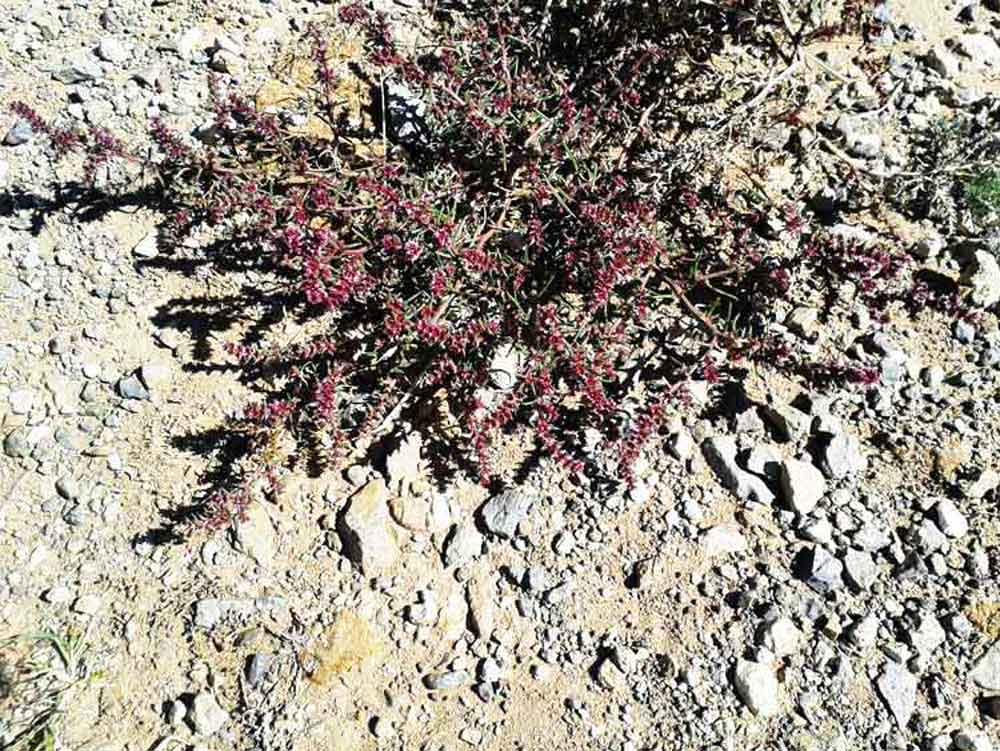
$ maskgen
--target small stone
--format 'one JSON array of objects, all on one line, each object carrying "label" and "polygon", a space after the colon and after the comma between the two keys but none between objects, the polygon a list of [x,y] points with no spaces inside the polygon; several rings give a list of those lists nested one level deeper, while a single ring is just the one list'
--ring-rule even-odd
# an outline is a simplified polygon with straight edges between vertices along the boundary
[{"label": "small stone", "polygon": [[236,522],[234,530],[235,545],[236,549],[245,554],[262,566],[267,567],[271,565],[275,552],[274,527],[264,506],[259,503],[254,503],[249,506],[244,516]]},{"label": "small stone", "polygon": [[843,586],[842,576],[844,568],[843,564],[829,553],[824,547],[814,546],[802,551],[798,557],[802,577],[812,588],[822,593],[837,589]]},{"label": "small stone", "polygon": [[904,731],[913,713],[916,702],[918,679],[904,667],[895,662],[890,660],[886,664],[880,677],[876,682],[876,686],[887,707],[895,719],[899,729]]},{"label": "small stone", "polygon": [[102,599],[97,595],[90,594],[79,597],[74,603],[72,607],[73,611],[80,614],[93,616],[100,612],[103,606]]},{"label": "small stone", "polygon": [[976,729],[964,729],[955,734],[953,741],[955,748],[959,751],[993,751],[993,744],[991,739],[984,731]]},{"label": "small stone", "polygon": [[811,307],[797,307],[785,318],[785,324],[791,331],[808,340],[814,340],[818,337],[819,331],[819,310]]},{"label": "small stone", "polygon": [[439,691],[453,690],[467,685],[472,682],[472,677],[467,671],[460,670],[430,674],[424,677],[423,681],[425,686],[430,690]]},{"label": "small stone", "polygon": [[938,44],[933,47],[928,54],[928,65],[943,78],[950,79],[959,75],[960,69],[958,59],[942,44]]},{"label": "small stone", "polygon": [[957,507],[954,502],[946,498],[939,501],[933,509],[933,514],[939,528],[946,536],[953,538],[962,538],[969,530],[969,522]]},{"label": "small stone", "polygon": [[822,473],[810,463],[792,459],[787,459],[781,463],[780,474],[780,483],[783,497],[789,507],[797,513],[804,515],[813,511],[826,491],[826,482]]},{"label": "small stone", "polygon": [[867,649],[875,645],[879,626],[878,618],[872,614],[868,614],[851,625],[847,632],[847,637],[850,642],[863,649]]},{"label": "small stone", "polygon": [[844,573],[847,583],[857,590],[867,591],[877,578],[878,570],[873,558],[869,553],[851,548],[844,557]]},{"label": "small stone", "polygon": [[198,601],[195,605],[194,626],[208,630],[213,628],[222,619],[224,612],[224,606],[221,600],[213,598],[207,598]]},{"label": "small stone", "polygon": [[275,663],[275,659],[274,655],[263,653],[257,653],[250,656],[246,663],[245,673],[247,681],[251,686],[258,686],[266,677]]},{"label": "small stone", "polygon": [[1000,691],[1000,639],[990,647],[976,663],[969,675],[970,679],[979,687],[987,691]]},{"label": "small stone", "polygon": [[793,407],[784,405],[773,405],[764,408],[764,415],[774,428],[779,439],[783,441],[796,441],[808,435],[811,424],[810,416]]},{"label": "small stone", "polygon": [[668,449],[675,458],[681,461],[686,461],[694,455],[695,444],[690,432],[682,426],[678,430],[670,435],[667,442]]},{"label": "small stone", "polygon": [[838,433],[829,437],[820,448],[820,457],[819,466],[826,476],[832,479],[843,479],[853,474],[866,472],[868,464],[867,458],[863,455],[858,439],[847,433]]},{"label": "small stone", "polygon": [[912,630],[907,634],[909,643],[919,654],[929,656],[946,640],[946,634],[938,619],[927,614],[921,618],[916,629]]},{"label": "small stone", "polygon": [[471,519],[467,520],[455,526],[445,543],[443,556],[445,565],[451,567],[465,564],[477,558],[482,552],[485,539]]},{"label": "small stone", "polygon": [[195,733],[199,735],[210,736],[220,731],[229,722],[229,715],[219,705],[213,694],[208,691],[201,691],[193,697],[188,718]]},{"label": "small stone", "polygon": [[969,299],[972,304],[981,308],[988,308],[1000,302],[1000,266],[996,257],[985,251],[980,250],[973,253],[971,258],[962,272],[959,282],[971,288]]},{"label": "small stone", "polygon": [[776,619],[768,624],[765,628],[762,641],[763,645],[777,657],[783,657],[797,653],[803,640],[803,633],[794,623],[791,619],[783,616]]},{"label": "small stone", "polygon": [[29,440],[30,432],[28,428],[23,427],[15,429],[7,435],[4,441],[4,451],[6,455],[12,458],[24,458],[30,455],[33,447]]},{"label": "small stone", "polygon": [[517,490],[512,489],[499,494],[485,503],[481,512],[484,525],[489,532],[500,537],[509,538],[514,536],[518,526],[527,516],[528,512],[533,504],[533,498]]},{"label": "small stone", "polygon": [[150,259],[158,256],[158,242],[156,232],[149,232],[133,247],[132,253],[141,258]]},{"label": "small stone", "polygon": [[164,388],[171,381],[171,369],[169,365],[165,363],[150,362],[142,365],[139,371],[139,376],[147,389],[154,392]]},{"label": "small stone", "polygon": [[479,572],[470,579],[467,585],[466,594],[468,609],[468,623],[474,635],[487,642],[491,637],[495,627],[497,607],[494,594],[495,590],[495,583],[492,577],[483,572]]},{"label": "small stone", "polygon": [[596,679],[599,685],[606,689],[617,692],[623,692],[627,690],[628,685],[626,676],[610,657],[603,657],[598,665],[596,673]]},{"label": "small stone", "polygon": [[73,593],[71,589],[61,585],[50,588],[43,595],[43,599],[50,604],[63,605],[67,604],[73,600]]},{"label": "small stone", "polygon": [[56,481],[56,490],[62,497],[69,500],[73,500],[79,497],[80,488],[77,482],[71,475],[63,475]]},{"label": "small stone", "polygon": [[132,374],[120,380],[118,384],[118,390],[121,396],[127,399],[142,400],[148,400],[150,397],[149,391],[145,387],[137,374]]},{"label": "small stone", "polygon": [[108,36],[101,39],[97,48],[97,54],[100,59],[116,65],[124,62],[129,58],[129,53],[125,46],[116,38]]},{"label": "small stone", "polygon": [[757,715],[764,718],[776,715],[779,711],[780,689],[777,679],[773,670],[766,665],[740,659],[737,663],[734,675],[734,683],[737,693],[746,705]]},{"label": "small stone", "polygon": [[5,146],[18,146],[28,142],[33,137],[33,131],[29,122],[23,119],[18,119],[5,135],[3,142]]},{"label": "small stone", "polygon": [[337,529],[342,541],[344,554],[367,575],[379,575],[392,567],[400,556],[400,551],[395,530],[387,506],[388,490],[383,480],[379,478],[371,481],[353,496],[337,521]]},{"label": "small stone", "polygon": [[774,494],[762,479],[741,468],[737,463],[737,446],[734,438],[730,436],[713,436],[702,442],[702,452],[707,462],[716,474],[722,485],[744,500],[754,500],[761,503],[770,504],[774,499]]},{"label": "small stone", "polygon": [[720,524],[710,528],[702,535],[701,544],[706,556],[713,557],[742,552],[747,549],[747,543],[745,538],[737,525],[733,524]]}]

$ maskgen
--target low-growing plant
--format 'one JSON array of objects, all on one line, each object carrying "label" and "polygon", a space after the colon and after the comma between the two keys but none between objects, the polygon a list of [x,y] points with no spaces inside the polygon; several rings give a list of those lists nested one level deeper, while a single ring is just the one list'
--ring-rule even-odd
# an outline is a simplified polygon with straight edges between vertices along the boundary
[{"label": "low-growing plant", "polygon": [[[729,358],[773,357],[779,350],[758,323],[770,300],[788,292],[789,276],[770,249],[776,231],[796,246],[805,224],[795,207],[761,205],[705,182],[710,165],[685,167],[669,130],[690,126],[691,102],[712,105],[698,81],[710,68],[700,63],[731,39],[772,49],[787,25],[787,13],[759,0],[675,3],[668,8],[633,2],[570,2],[558,7],[511,0],[438,17],[434,42],[411,50],[398,42],[387,19],[355,2],[339,8],[338,29],[363,40],[364,57],[345,66],[332,54],[330,26],[311,30],[311,80],[300,112],[264,107],[215,81],[212,87],[214,118],[206,143],[193,143],[157,119],[150,128],[159,156],[150,164],[101,130],[81,132],[53,128],[23,104],[16,110],[60,150],[85,152],[91,179],[118,159],[153,170],[164,213],[163,238],[168,246],[207,226],[224,241],[211,245],[213,261],[257,274],[259,298],[277,300],[301,319],[303,334],[292,344],[272,335],[231,342],[228,349],[248,378],[280,384],[266,401],[249,405],[235,424],[253,460],[210,502],[209,524],[225,525],[262,489],[277,491],[291,434],[336,465],[402,413],[442,395],[485,484],[492,480],[491,451],[497,436],[514,425],[530,425],[542,450],[575,472],[584,466],[565,429],[595,427],[617,451],[620,474],[627,479],[642,446],[658,429],[672,400],[683,399],[688,377],[718,378],[710,350]],[[371,90],[371,112],[351,112],[342,93],[348,81]],[[879,278],[879,258],[858,255],[852,273]]]},{"label": "low-growing plant", "polygon": [[[77,685],[84,685],[98,676],[89,669],[86,659],[88,648],[84,635],[71,632],[46,631],[24,634],[0,642],[0,695],[0,746],[11,751],[50,751],[57,748],[61,722],[67,710],[67,696]],[[9,656],[12,662],[5,664],[4,656]]]},{"label": "low-growing plant", "polygon": [[1000,170],[987,170],[967,180],[963,186],[963,193],[966,201],[974,216],[980,220],[997,217],[1000,213]]}]

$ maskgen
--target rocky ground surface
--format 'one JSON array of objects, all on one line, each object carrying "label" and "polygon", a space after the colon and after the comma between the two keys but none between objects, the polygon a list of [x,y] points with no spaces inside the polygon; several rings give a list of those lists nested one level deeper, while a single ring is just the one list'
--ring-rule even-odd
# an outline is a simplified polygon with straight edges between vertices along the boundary
[{"label": "rocky ground surface", "polygon": [[[156,219],[124,202],[75,215],[49,186],[52,167],[30,126],[0,114],[0,159],[0,637],[50,631],[80,636],[78,661],[51,681],[64,687],[59,749],[544,749],[910,748],[975,751],[1000,748],[1000,329],[1000,238],[974,238],[946,223],[916,227],[908,248],[920,263],[971,286],[979,312],[973,324],[933,313],[874,324],[845,287],[822,326],[811,308],[775,310],[775,324],[813,348],[838,351],[880,370],[880,387],[819,395],[765,370],[751,372],[715,410],[722,388],[674,419],[667,437],[646,452],[636,487],[597,485],[544,463],[501,494],[489,496],[470,478],[435,479],[421,435],[411,432],[382,465],[357,464],[341,476],[291,481],[280,504],[255,506],[235,530],[176,542],[169,519],[189,501],[208,464],[207,438],[247,397],[220,349],[240,313],[199,315],[227,294],[227,280],[160,254],[152,234]],[[0,105],[19,100],[138,139],[152,114],[192,131],[206,122],[205,81],[211,71],[251,86],[267,78],[264,62],[327,7],[281,0],[16,2],[0,19]],[[872,85],[855,77],[851,46],[828,42],[816,54],[832,72],[815,82],[815,122],[764,134],[761,146],[805,193],[826,190],[822,160],[844,160],[876,174],[906,165],[919,134],[938,119],[996,109],[1000,63],[1000,17],[985,7],[899,2],[886,7],[891,65]],[[0,738],[39,707],[0,697]],[[839,228],[862,238],[885,229],[886,218],[868,216]],[[22,641],[0,650],[0,678],[24,656]]]}]

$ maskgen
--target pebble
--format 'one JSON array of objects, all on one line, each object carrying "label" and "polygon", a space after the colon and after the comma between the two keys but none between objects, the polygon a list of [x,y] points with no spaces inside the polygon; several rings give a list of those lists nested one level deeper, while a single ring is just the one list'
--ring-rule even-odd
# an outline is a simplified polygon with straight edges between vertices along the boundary
[{"label": "pebble", "polygon": [[937,502],[933,510],[933,514],[939,528],[947,536],[953,538],[960,538],[965,536],[969,530],[969,522],[957,507],[954,502],[946,498]]},{"label": "pebble", "polygon": [[216,734],[229,722],[229,715],[218,703],[214,695],[209,691],[201,691],[193,696],[188,717],[194,731],[197,735],[208,736]]},{"label": "pebble", "polygon": [[518,526],[526,517],[534,501],[532,497],[519,490],[514,489],[503,492],[492,498],[483,505],[481,513],[484,526],[490,533],[503,538],[510,538],[514,536]]},{"label": "pebble", "polygon": [[734,674],[734,684],[738,695],[744,702],[756,715],[766,718],[778,714],[780,707],[780,687],[773,669],[766,665],[741,659],[737,663]]},{"label": "pebble", "polygon": [[788,459],[780,464],[780,481],[782,496],[791,509],[800,514],[804,515],[812,512],[826,492],[826,481],[822,473],[810,463],[793,459]]},{"label": "pebble", "polygon": [[978,660],[969,675],[972,682],[980,688],[987,691],[1000,692],[1000,640],[994,642]]},{"label": "pebble", "polygon": [[472,681],[470,674],[466,671],[462,670],[456,670],[430,674],[424,677],[423,681],[425,686],[431,690],[438,691],[453,690],[470,684]]},{"label": "pebble", "polygon": [[876,685],[879,693],[895,720],[900,730],[905,730],[913,714],[916,700],[918,679],[904,667],[889,659],[885,665]]},{"label": "pebble", "polygon": [[367,575],[378,575],[393,567],[400,555],[399,542],[388,509],[388,490],[383,480],[379,478],[370,482],[350,499],[347,506],[337,520],[337,529],[343,542],[343,553]]}]

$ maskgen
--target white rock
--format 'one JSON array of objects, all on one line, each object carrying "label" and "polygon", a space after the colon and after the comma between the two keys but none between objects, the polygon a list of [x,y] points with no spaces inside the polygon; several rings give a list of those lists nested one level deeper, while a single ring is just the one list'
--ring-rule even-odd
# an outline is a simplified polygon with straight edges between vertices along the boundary
[{"label": "white rock", "polygon": [[787,459],[781,463],[779,479],[783,498],[792,510],[804,515],[813,511],[826,491],[826,481],[822,472],[810,463],[794,459]]},{"label": "white rock", "polygon": [[208,691],[202,691],[194,696],[190,712],[188,716],[195,732],[200,735],[209,736],[214,734],[221,730],[229,721],[229,715],[219,705],[213,694]]},{"label": "white rock", "polygon": [[150,232],[143,237],[133,248],[133,254],[142,258],[155,258],[158,254],[158,244],[156,232]]},{"label": "white rock", "polygon": [[344,511],[337,520],[337,528],[343,543],[345,555],[357,565],[367,575],[378,575],[390,569],[398,559],[400,552],[395,530],[387,506],[388,491],[382,479],[374,479],[352,497]]},{"label": "white rock", "polygon": [[936,522],[943,533],[949,537],[956,538],[963,537],[969,530],[969,522],[951,499],[944,498],[936,504],[933,511]]},{"label": "white rock", "polygon": [[712,557],[741,552],[747,549],[747,543],[745,538],[737,525],[733,524],[721,524],[709,528],[702,536],[701,544],[707,557]]},{"label": "white rock", "polygon": [[254,503],[247,510],[245,518],[238,521],[235,526],[234,535],[236,548],[264,567],[270,566],[274,559],[275,549],[274,528],[266,509],[259,503]]},{"label": "white rock", "polygon": [[978,307],[987,308],[1000,302],[1000,266],[994,256],[984,251],[976,251],[964,269],[959,280],[961,284],[971,287],[970,298],[971,302]]},{"label": "white rock", "polygon": [[803,633],[794,623],[791,619],[783,616],[769,623],[764,631],[763,645],[778,657],[782,657],[794,654],[799,651],[803,638]]},{"label": "white rock", "polygon": [[122,63],[127,60],[129,56],[129,52],[125,45],[117,39],[107,35],[100,40],[97,49],[97,53],[100,58],[105,61],[116,65]]},{"label": "white rock", "polygon": [[734,682],[737,693],[747,706],[757,715],[764,718],[776,715],[780,707],[780,687],[774,671],[766,665],[741,659],[737,663],[734,678]]},{"label": "white rock", "polygon": [[956,47],[960,53],[970,58],[970,62],[973,68],[992,67],[1000,67],[1000,47],[994,39],[985,33],[971,33],[960,35],[956,41]]}]

